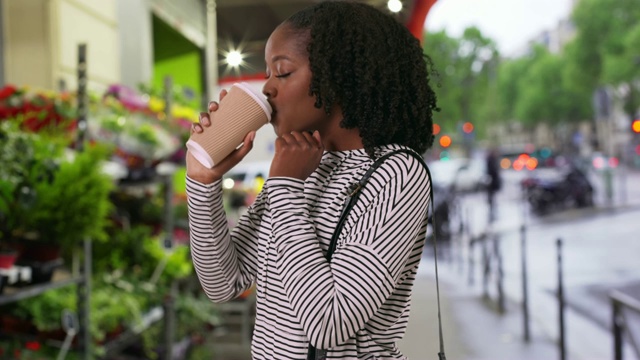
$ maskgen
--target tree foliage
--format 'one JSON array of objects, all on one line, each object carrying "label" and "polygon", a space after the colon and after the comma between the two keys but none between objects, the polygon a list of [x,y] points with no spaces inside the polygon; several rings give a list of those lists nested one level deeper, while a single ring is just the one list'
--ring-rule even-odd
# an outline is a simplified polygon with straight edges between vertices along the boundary
[{"label": "tree foliage", "polygon": [[436,121],[445,131],[454,132],[460,122],[471,121],[479,128],[495,116],[496,107],[492,91],[488,91],[494,81],[499,56],[495,42],[484,36],[476,27],[470,27],[464,31],[462,37],[458,38],[451,37],[444,31],[426,34],[424,51],[433,59],[434,67],[438,74],[435,78],[437,83],[436,92],[441,113],[436,114]]},{"label": "tree foliage", "polygon": [[526,55],[512,59],[501,59],[494,41],[486,37],[475,27],[467,28],[461,37],[451,37],[444,31],[427,33],[424,42],[424,50],[432,59],[439,76],[435,77],[437,84],[436,91],[441,112],[436,114],[435,122],[448,132],[454,132],[462,121],[471,121],[481,133],[484,127],[500,121],[518,121],[529,127],[542,122],[552,125],[593,119],[592,93],[600,86],[606,85],[624,89],[625,110],[633,115],[640,105],[640,0],[579,0],[571,16],[576,36],[558,53],[552,53],[542,46],[532,47]]},{"label": "tree foliage", "polygon": [[537,45],[528,56],[505,62],[500,68],[499,81],[500,102],[503,115],[510,119],[516,119],[531,127],[540,122],[551,124],[580,121],[589,117],[591,112],[590,101],[590,91],[586,91],[579,87],[572,87],[566,74],[569,68],[566,58],[560,54],[552,54],[545,48]]},{"label": "tree foliage", "polygon": [[608,85],[613,86],[623,85],[628,87],[625,103],[625,107],[629,113],[635,112],[640,104],[640,87],[637,83],[640,76],[640,3],[636,0],[581,0],[577,5],[572,15],[577,34],[567,53],[568,60],[572,65],[569,80],[576,86],[582,86],[594,90],[598,86]]},{"label": "tree foliage", "polygon": [[453,131],[456,120],[462,117],[461,111],[457,100],[460,96],[460,87],[456,82],[457,73],[462,70],[456,68],[458,55],[459,43],[459,39],[453,38],[447,35],[445,31],[441,31],[427,34],[424,43],[425,53],[431,57],[436,74],[433,78],[434,82],[432,85],[438,98],[438,105],[440,112],[434,113],[434,122],[441,126],[446,131]]}]

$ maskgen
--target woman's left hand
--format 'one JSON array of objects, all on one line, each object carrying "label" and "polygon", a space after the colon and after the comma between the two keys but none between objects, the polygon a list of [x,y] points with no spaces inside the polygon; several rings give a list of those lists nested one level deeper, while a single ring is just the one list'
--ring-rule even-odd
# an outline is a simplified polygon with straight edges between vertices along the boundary
[{"label": "woman's left hand", "polygon": [[302,180],[306,180],[311,173],[316,170],[321,160],[324,149],[319,132],[315,131],[314,133],[294,131],[288,134],[285,134],[277,138],[275,142],[275,153],[271,164],[269,177],[288,177]]}]

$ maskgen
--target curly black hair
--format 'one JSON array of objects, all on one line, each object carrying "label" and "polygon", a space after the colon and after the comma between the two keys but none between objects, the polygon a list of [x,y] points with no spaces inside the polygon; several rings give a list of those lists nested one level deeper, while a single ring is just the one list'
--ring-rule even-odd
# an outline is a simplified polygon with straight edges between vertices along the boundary
[{"label": "curly black hair", "polygon": [[316,107],[325,109],[328,114],[335,103],[341,106],[344,117],[340,124],[343,128],[358,128],[365,150],[371,157],[375,157],[375,149],[379,146],[395,143],[408,146],[422,155],[433,143],[432,111],[437,111],[436,96],[429,83],[432,66],[431,59],[423,53],[419,40],[412,35],[409,30],[389,14],[384,13],[369,5],[350,1],[326,1],[301,10],[282,23],[296,33],[307,47],[312,75],[310,94],[316,97]]}]

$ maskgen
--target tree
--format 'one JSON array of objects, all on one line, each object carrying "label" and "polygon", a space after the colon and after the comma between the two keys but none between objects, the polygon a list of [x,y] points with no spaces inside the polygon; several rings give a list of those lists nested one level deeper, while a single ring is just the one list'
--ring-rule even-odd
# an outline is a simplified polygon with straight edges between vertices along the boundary
[{"label": "tree", "polygon": [[465,30],[462,37],[458,39],[448,36],[445,31],[426,34],[424,45],[425,52],[432,58],[435,68],[439,75],[435,78],[437,82],[436,91],[441,112],[436,115],[436,123],[440,124],[446,132],[455,132],[460,121],[471,121],[476,125],[476,129],[482,129],[484,124],[494,119],[497,113],[495,103],[491,97],[491,92],[487,91],[491,82],[495,80],[499,57],[495,42],[483,36],[477,28],[472,27]]},{"label": "tree", "polygon": [[568,52],[568,60],[571,64],[568,75],[573,87],[582,87],[594,90],[599,86],[606,85],[622,86],[628,89],[625,99],[625,108],[632,117],[640,104],[638,97],[640,90],[638,83],[640,76],[639,52],[640,38],[640,5],[637,0],[581,0],[577,5],[572,15],[577,31],[577,35]]},{"label": "tree", "polygon": [[455,79],[456,73],[460,71],[456,68],[458,55],[459,44],[459,40],[448,36],[445,30],[438,32],[426,34],[424,44],[424,50],[427,55],[431,57],[436,75],[432,79],[432,85],[438,98],[438,105],[440,112],[434,114],[435,123],[441,126],[442,130],[446,132],[450,132],[455,130],[455,121],[461,118],[461,110],[457,103],[460,96],[460,89]]},{"label": "tree", "polygon": [[541,46],[534,48],[530,57],[517,63],[516,70],[525,70],[517,73],[516,95],[511,95],[503,92],[503,96],[516,98],[511,113],[530,126],[543,122],[553,125],[561,123],[581,121],[590,115],[590,92],[570,87],[566,79],[567,63],[565,56],[553,54]]},{"label": "tree", "polygon": [[522,95],[522,78],[524,73],[525,75],[535,59],[533,56],[525,56],[519,58],[503,61],[498,68],[497,82],[498,100],[498,111],[500,118],[508,120],[517,120],[516,107],[519,99]]},{"label": "tree", "polygon": [[468,69],[461,80],[462,90],[461,104],[463,120],[473,122],[478,129],[484,129],[490,123],[494,121],[498,113],[497,104],[497,69],[499,65],[499,54],[496,43],[491,39],[484,37],[478,28],[470,27],[465,30],[462,37],[460,50],[463,69]]}]

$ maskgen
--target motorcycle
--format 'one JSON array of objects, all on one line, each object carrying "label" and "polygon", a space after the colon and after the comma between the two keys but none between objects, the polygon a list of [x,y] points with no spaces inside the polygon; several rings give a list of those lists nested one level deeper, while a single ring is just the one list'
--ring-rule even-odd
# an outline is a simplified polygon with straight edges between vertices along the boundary
[{"label": "motorcycle", "polygon": [[535,176],[524,179],[521,184],[527,200],[530,205],[533,212],[538,215],[544,215],[556,210],[561,210],[571,208],[581,208],[593,206],[594,202],[594,188],[585,173],[575,165],[571,165],[556,179],[545,179]]}]

